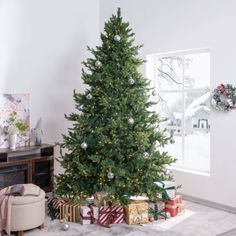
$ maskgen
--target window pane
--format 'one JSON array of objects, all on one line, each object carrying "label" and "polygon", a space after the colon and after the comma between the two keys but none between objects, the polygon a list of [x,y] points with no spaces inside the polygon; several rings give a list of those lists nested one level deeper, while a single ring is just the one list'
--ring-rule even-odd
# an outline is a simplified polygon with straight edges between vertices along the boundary
[{"label": "window pane", "polygon": [[202,89],[202,91],[193,92],[189,92],[185,94],[185,127],[184,150],[184,166],[188,168],[188,169],[192,169],[200,171],[209,172],[210,168],[210,92],[206,89]]},{"label": "window pane", "polygon": [[182,163],[183,158],[182,145],[182,116],[183,104],[182,93],[168,92],[170,93],[164,92],[162,93],[158,93],[158,99],[157,112],[163,117],[167,118],[167,121],[161,123],[160,128],[162,129],[166,129],[168,133],[168,135],[172,136],[175,142],[174,144],[170,144],[166,146],[165,146],[163,150],[167,151],[172,157],[178,159],[178,160],[177,164],[181,165]]},{"label": "window pane", "polygon": [[184,56],[185,65],[184,82],[184,87],[187,88],[198,88],[209,87],[210,83],[210,55],[209,51],[204,53],[195,54],[191,54]]},{"label": "window pane", "polygon": [[182,68],[183,62],[183,57],[181,56],[172,56],[170,57],[163,57],[157,58],[157,67],[156,71],[157,75],[157,84],[156,86],[158,90],[172,90],[170,89],[178,90],[182,89],[183,79],[182,73],[183,71],[183,66]]}]

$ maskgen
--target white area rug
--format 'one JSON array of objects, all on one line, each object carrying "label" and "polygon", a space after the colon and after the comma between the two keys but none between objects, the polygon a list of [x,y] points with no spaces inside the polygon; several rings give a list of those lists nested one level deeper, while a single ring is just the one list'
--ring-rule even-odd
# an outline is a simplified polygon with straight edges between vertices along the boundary
[{"label": "white area rug", "polygon": [[176,217],[171,218],[167,220],[164,220],[151,222],[147,224],[141,225],[143,226],[155,229],[159,231],[164,231],[169,230],[176,225],[180,223],[190,217],[194,214],[194,212],[189,210],[185,210],[183,214],[179,215]]},{"label": "white area rug", "polygon": [[156,233],[165,231],[169,230],[176,225],[182,222],[193,215],[194,211],[186,210],[184,214],[167,220],[162,220],[158,222],[149,223],[143,226],[135,225],[127,225],[126,223],[120,224],[115,224],[110,227],[112,228],[105,228],[98,225],[82,225],[78,223],[69,223],[71,228],[67,231],[61,231],[61,223],[57,220],[52,221],[47,217],[45,224],[45,229],[42,230],[36,229],[25,232],[24,236],[42,236],[40,235],[49,236],[65,236],[63,235],[72,236],[83,236],[87,235],[96,236],[111,236],[115,235],[124,236],[137,236],[156,235]]}]

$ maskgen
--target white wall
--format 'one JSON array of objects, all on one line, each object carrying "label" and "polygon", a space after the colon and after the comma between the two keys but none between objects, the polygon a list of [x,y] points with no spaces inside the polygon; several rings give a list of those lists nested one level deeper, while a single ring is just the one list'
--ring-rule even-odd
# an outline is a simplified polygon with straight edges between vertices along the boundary
[{"label": "white wall", "polygon": [[[130,22],[131,26],[136,34],[136,39],[138,43],[144,43],[144,47],[142,53],[143,57],[151,53],[158,53],[179,50],[210,47],[211,53],[211,87],[212,89],[221,83],[232,83],[236,86],[236,72],[235,68],[236,58],[236,13],[235,15],[236,4],[236,0],[200,0],[196,1],[182,0],[175,1],[171,0],[101,0],[100,9],[101,30],[104,23],[112,13],[116,13],[117,7],[121,7],[124,18]],[[236,161],[235,150],[236,110],[225,114],[212,111],[211,116],[211,176],[209,177],[177,171],[175,171],[175,177],[177,182],[183,184],[182,192],[189,195],[233,207],[236,207]]]},{"label": "white wall", "polygon": [[44,142],[53,143],[61,139],[61,133],[65,133],[69,124],[64,118],[64,114],[73,111],[74,105],[72,94],[74,88],[81,90],[85,87],[80,79],[82,66],[80,63],[90,55],[86,49],[86,45],[95,46],[99,41],[99,0],[93,0],[30,0],[0,0],[0,93],[31,93],[31,126],[34,127],[39,117],[42,117],[44,136]]}]

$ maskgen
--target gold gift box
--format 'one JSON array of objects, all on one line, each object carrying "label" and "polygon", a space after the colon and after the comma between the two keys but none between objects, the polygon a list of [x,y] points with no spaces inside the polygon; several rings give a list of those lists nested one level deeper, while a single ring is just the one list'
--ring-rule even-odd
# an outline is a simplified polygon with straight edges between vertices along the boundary
[{"label": "gold gift box", "polygon": [[149,214],[148,216],[149,209],[149,205],[147,202],[143,201],[135,201],[133,202],[124,208],[125,214],[125,219],[126,223],[130,225],[133,224],[141,224],[148,223],[149,221]]},{"label": "gold gift box", "polygon": [[80,205],[78,204],[69,203],[65,203],[65,204],[60,205],[60,220],[61,220],[65,219],[66,221],[73,222],[79,222],[80,220]]}]

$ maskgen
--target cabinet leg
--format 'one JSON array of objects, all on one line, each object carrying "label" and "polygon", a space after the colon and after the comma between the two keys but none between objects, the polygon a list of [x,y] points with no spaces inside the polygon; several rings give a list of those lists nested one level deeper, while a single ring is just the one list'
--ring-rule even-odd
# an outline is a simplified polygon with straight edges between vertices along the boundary
[{"label": "cabinet leg", "polygon": [[40,230],[44,229],[44,224],[41,224],[39,227]]},{"label": "cabinet leg", "polygon": [[17,236],[23,236],[23,231],[18,231],[17,234]]}]

